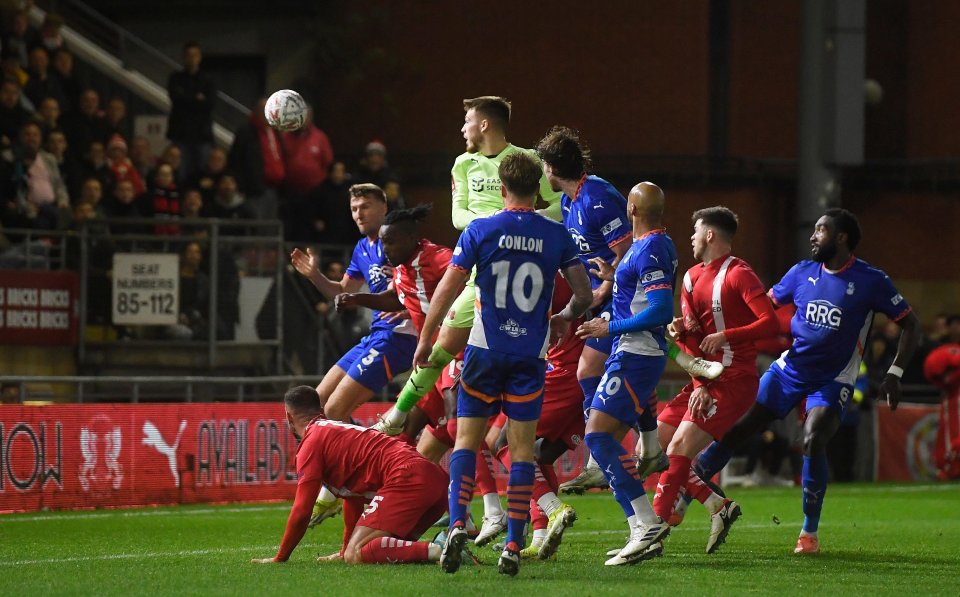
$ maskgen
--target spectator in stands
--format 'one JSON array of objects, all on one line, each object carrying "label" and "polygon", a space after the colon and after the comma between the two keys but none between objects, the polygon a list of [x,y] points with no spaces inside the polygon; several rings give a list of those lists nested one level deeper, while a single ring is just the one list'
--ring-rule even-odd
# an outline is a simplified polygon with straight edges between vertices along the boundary
[{"label": "spectator in stands", "polygon": [[280,133],[266,124],[264,113],[266,98],[261,98],[245,124],[236,131],[234,141],[230,149],[228,163],[236,173],[239,188],[244,194],[261,219],[274,219],[278,216],[277,197],[277,190],[284,182],[286,175],[286,168],[284,157],[283,137]]},{"label": "spectator in stands", "polygon": [[308,110],[306,123],[301,129],[283,134],[286,159],[286,177],[283,185],[282,208],[285,225],[285,233],[288,240],[308,240],[311,236],[310,218],[314,209],[310,204],[310,197],[325,180],[330,167],[334,160],[333,149],[325,133],[314,124],[312,110]]},{"label": "spectator in stands", "polygon": [[175,144],[170,144],[164,149],[157,163],[165,163],[171,166],[173,170],[176,183],[180,186],[186,186],[187,182],[185,179],[185,170],[182,164],[182,153],[179,147]]},{"label": "spectator in stands", "polygon": [[88,145],[81,162],[81,170],[84,178],[95,177],[99,179],[103,185],[107,194],[111,192],[113,179],[112,174],[107,164],[105,149],[103,143],[99,141],[93,141]]},{"label": "spectator in stands", "polygon": [[48,12],[45,16],[39,30],[39,38],[36,43],[52,54],[63,47],[64,43],[61,32],[63,24],[63,19],[59,14],[52,12]]},{"label": "spectator in stands", "polygon": [[215,193],[220,179],[225,172],[227,164],[227,157],[225,151],[217,146],[211,149],[207,161],[190,186],[200,190],[206,203],[212,202]]},{"label": "spectator in stands", "polygon": [[49,68],[50,60],[47,50],[40,45],[30,50],[29,59],[28,81],[24,87],[24,93],[36,108],[46,98],[51,97],[60,102],[65,101],[65,96],[57,78],[50,75]]},{"label": "spectator in stands", "polygon": [[134,166],[132,162],[127,156],[127,145],[123,138],[119,135],[115,135],[108,141],[106,152],[107,157],[106,162],[111,174],[113,184],[121,180],[129,180],[133,185],[135,194],[139,196],[146,191],[146,187],[137,170]]},{"label": "spectator in stands", "polygon": [[380,140],[372,140],[365,148],[364,156],[360,161],[358,168],[354,176],[354,184],[365,183],[372,183],[384,190],[389,180],[398,180],[387,162],[387,152],[386,147]]},{"label": "spectator in stands", "polygon": [[67,140],[62,130],[54,129],[47,134],[44,147],[56,160],[60,175],[69,195],[72,199],[79,196],[82,179],[82,172],[79,164],[71,157]]},{"label": "spectator in stands", "polygon": [[227,173],[220,178],[214,198],[210,206],[210,216],[222,219],[253,219],[257,216],[246,202],[244,196],[238,189],[236,180],[232,174]]},{"label": "spectator in stands", "polygon": [[393,178],[388,179],[383,189],[390,210],[397,209],[402,209],[406,207],[405,201],[401,191],[399,180]]},{"label": "spectator in stands", "polygon": [[180,195],[176,184],[174,180],[172,168],[167,164],[160,164],[157,168],[145,197],[143,211],[150,214],[156,219],[165,222],[156,224],[154,230],[155,234],[163,236],[180,235],[180,228],[177,224],[171,222],[178,220],[180,215]]},{"label": "spectator in stands", "polygon": [[949,343],[956,344],[960,343],[960,314],[953,314],[947,317],[946,324],[947,330],[944,342]]},{"label": "spectator in stands", "polygon": [[53,60],[53,68],[50,75],[57,79],[65,97],[65,102],[61,107],[64,112],[70,112],[77,106],[82,87],[74,74],[74,64],[72,52],[64,48],[60,48],[54,53]]},{"label": "spectator in stands", "polygon": [[[87,288],[87,309],[88,323],[98,325],[108,325],[111,320],[111,297],[112,289],[110,275],[113,254],[116,250],[115,243],[108,236],[109,230],[105,223],[98,221],[104,219],[102,214],[91,202],[81,201],[75,205],[73,212],[73,229],[79,231],[83,225],[87,227]],[[68,237],[67,267],[79,271],[81,254],[79,237]]]},{"label": "spectator in stands", "polygon": [[928,335],[928,341],[932,344],[938,345],[946,342],[948,335],[948,314],[941,312],[936,315],[929,334]]},{"label": "spectator in stands", "polygon": [[361,236],[352,219],[349,188],[352,183],[343,161],[337,161],[331,166],[329,176],[310,198],[312,209],[312,230],[308,241],[327,244],[354,246]]},{"label": "spectator in stands", "polygon": [[198,189],[190,188],[183,194],[182,207],[182,215],[183,219],[197,219],[204,218],[204,203],[202,195]]},{"label": "spectator in stands", "polygon": [[21,67],[26,69],[28,62],[28,56],[29,48],[33,45],[30,38],[31,34],[29,27],[28,13],[24,10],[18,12],[12,16],[8,30],[5,34],[2,45],[4,50],[16,56]]},{"label": "spectator in stands", "polygon": [[22,215],[29,221],[29,225],[24,227],[52,230],[64,228],[69,219],[70,203],[68,192],[61,178],[56,160],[50,153],[42,150],[42,133],[40,128],[35,122],[27,122],[21,128],[19,136],[19,146],[12,165],[14,193]]},{"label": "spectator in stands", "polygon": [[41,127],[45,137],[53,130],[61,129],[59,121],[61,115],[60,104],[55,98],[47,97],[40,102],[34,118]]},{"label": "spectator in stands", "polygon": [[104,121],[106,125],[107,139],[118,135],[126,141],[131,138],[130,129],[127,120],[126,104],[122,98],[118,97],[113,97],[108,102],[105,111]]},{"label": "spectator in stands", "polygon": [[195,241],[187,244],[181,254],[179,288],[179,306],[180,312],[177,324],[168,327],[163,331],[166,337],[179,340],[202,339],[206,338],[208,333],[208,321],[210,284],[207,275],[200,269],[203,262],[203,253],[200,243]]},{"label": "spectator in stands", "polygon": [[129,156],[133,164],[140,174],[142,179],[147,180],[157,164],[157,159],[149,142],[145,137],[139,136],[134,136],[130,146]]},{"label": "spectator in stands", "polygon": [[185,178],[189,179],[197,173],[205,162],[213,141],[213,108],[216,98],[216,88],[212,79],[201,70],[202,52],[199,43],[190,41],[183,48],[183,70],[171,74],[167,87],[171,103],[167,134],[168,138],[179,146],[182,154]]},{"label": "spectator in stands", "polygon": [[13,383],[4,383],[0,388],[0,404],[9,405],[20,404],[20,385]]},{"label": "spectator in stands", "polygon": [[[0,54],[0,70],[5,78],[9,78],[15,81],[20,89],[25,86],[29,78],[28,74],[21,65],[16,53],[8,50],[5,47]],[[25,109],[32,109],[33,107],[25,97],[21,103]]]},{"label": "spectator in stands", "polygon": [[[141,203],[137,201],[137,197],[134,191],[132,183],[128,180],[121,180],[114,186],[110,199],[104,206],[108,218],[142,218],[150,215],[143,211]],[[111,231],[115,233],[121,233],[136,234],[150,231],[151,229],[141,224],[116,224],[111,226]]]},{"label": "spectator in stands", "polygon": [[87,203],[91,205],[94,210],[101,219],[106,217],[107,213],[104,207],[103,200],[103,186],[100,180],[95,177],[91,177],[84,180],[80,188],[79,198],[77,203]]},{"label": "spectator in stands", "polygon": [[75,147],[88,148],[92,142],[97,141],[103,143],[107,136],[107,126],[99,105],[99,95],[95,89],[85,89],[80,95],[77,110],[71,113],[65,114],[62,120],[62,127],[67,135],[68,141]]},{"label": "spectator in stands", "polygon": [[18,137],[19,132],[25,123],[31,120],[31,114],[23,108],[20,102],[21,89],[15,80],[5,78],[0,85],[0,145],[7,147],[12,146]]}]

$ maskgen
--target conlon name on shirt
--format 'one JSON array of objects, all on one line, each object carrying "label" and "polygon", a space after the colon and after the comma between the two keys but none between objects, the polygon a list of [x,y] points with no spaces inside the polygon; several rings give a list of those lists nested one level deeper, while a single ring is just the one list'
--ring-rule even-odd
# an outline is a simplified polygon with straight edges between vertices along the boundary
[{"label": "conlon name on shirt", "polygon": [[542,253],[543,251],[543,239],[528,237],[517,235],[504,235],[499,238],[498,247],[506,249]]}]

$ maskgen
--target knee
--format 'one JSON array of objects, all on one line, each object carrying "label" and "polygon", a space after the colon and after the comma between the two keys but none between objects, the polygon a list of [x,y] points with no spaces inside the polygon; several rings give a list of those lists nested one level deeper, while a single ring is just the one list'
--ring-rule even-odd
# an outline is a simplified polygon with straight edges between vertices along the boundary
[{"label": "knee", "polygon": [[591,453],[596,454],[597,451],[602,448],[607,439],[611,437],[609,433],[599,432],[590,432],[585,434],[584,441]]},{"label": "knee", "polygon": [[818,455],[826,453],[826,448],[829,438],[824,434],[816,430],[812,430],[805,433],[803,441],[803,453],[806,455]]},{"label": "knee", "polygon": [[348,564],[354,565],[363,563],[361,553],[359,548],[351,544],[344,551],[344,561]]}]

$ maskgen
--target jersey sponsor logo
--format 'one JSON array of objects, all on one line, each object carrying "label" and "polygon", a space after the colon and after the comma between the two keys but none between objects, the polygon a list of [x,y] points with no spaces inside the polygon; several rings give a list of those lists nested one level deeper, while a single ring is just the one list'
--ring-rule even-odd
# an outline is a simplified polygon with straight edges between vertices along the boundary
[{"label": "jersey sponsor logo", "polygon": [[665,273],[661,270],[655,270],[657,271],[650,272],[642,276],[641,281],[644,285],[655,281],[660,280],[665,278]]},{"label": "jersey sponsor logo", "polygon": [[659,259],[657,255],[653,254],[650,254],[650,256],[655,262],[659,263]]},{"label": "jersey sponsor logo", "polygon": [[369,283],[372,284],[376,284],[384,280],[388,280],[393,278],[394,274],[393,268],[387,265],[375,264],[371,264],[368,269]]},{"label": "jersey sponsor logo", "polygon": [[618,229],[623,223],[621,218],[617,217],[602,227],[601,232],[602,234],[606,235]]},{"label": "jersey sponsor logo", "polygon": [[895,306],[902,302],[904,299],[902,295],[898,293],[893,297],[890,300],[891,304]]},{"label": "jersey sponsor logo", "polygon": [[596,204],[592,206],[594,210],[595,209],[602,209],[603,207],[601,202],[597,202]]},{"label": "jersey sponsor logo", "polygon": [[522,327],[514,320],[511,318],[499,327],[500,331],[504,332],[511,337],[516,338],[527,334],[527,329]]},{"label": "jersey sponsor logo", "polygon": [[805,317],[806,321],[815,327],[821,327],[836,330],[840,327],[842,315],[842,310],[837,306],[826,300],[820,299],[808,302],[806,306]]},{"label": "jersey sponsor logo", "polygon": [[815,286],[818,280],[812,277],[808,277],[808,281],[809,281]]},{"label": "jersey sponsor logo", "polygon": [[589,243],[579,232],[579,231],[573,228],[567,228],[573,240],[577,245],[580,252],[583,253],[587,253],[591,252],[591,248]]},{"label": "jersey sponsor logo", "polygon": [[475,192],[493,191],[500,192],[502,184],[500,178],[473,177],[469,179],[470,191]]},{"label": "jersey sponsor logo", "polygon": [[848,286],[846,290],[846,294],[849,295],[853,295],[855,292],[855,285],[852,281],[848,283]]}]

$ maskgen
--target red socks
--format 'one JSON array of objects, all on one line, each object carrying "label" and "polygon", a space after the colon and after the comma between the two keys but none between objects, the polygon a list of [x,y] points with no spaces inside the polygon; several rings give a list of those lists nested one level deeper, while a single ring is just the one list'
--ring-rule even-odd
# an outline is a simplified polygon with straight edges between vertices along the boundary
[{"label": "red socks", "polygon": [[661,475],[655,496],[653,506],[655,513],[664,520],[669,520],[680,489],[686,485],[691,471],[691,459],[685,456],[674,454],[668,456],[670,465],[667,471]]},{"label": "red socks", "polygon": [[389,563],[412,562],[429,562],[428,542],[412,542],[390,537],[382,537],[370,541],[360,549],[361,562],[366,563]]}]

